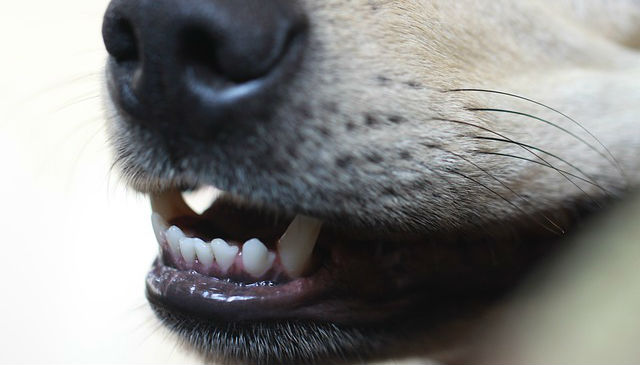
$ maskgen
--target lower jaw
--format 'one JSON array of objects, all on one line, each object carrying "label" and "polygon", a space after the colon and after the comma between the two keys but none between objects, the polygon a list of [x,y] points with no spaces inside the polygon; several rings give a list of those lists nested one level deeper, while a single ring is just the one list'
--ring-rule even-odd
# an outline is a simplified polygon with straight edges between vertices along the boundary
[{"label": "lower jaw", "polygon": [[167,307],[161,302],[156,302],[150,297],[151,306],[159,319],[173,332],[178,335],[186,349],[200,354],[205,363],[235,364],[345,364],[355,361],[359,363],[380,357],[382,353],[381,349],[391,346],[393,342],[388,340],[388,335],[375,328],[343,325],[322,321],[289,320],[251,321],[234,322],[209,320],[191,316]]},{"label": "lower jaw", "polygon": [[325,269],[311,277],[299,278],[282,284],[260,283],[245,285],[218,278],[206,276],[193,271],[182,271],[164,264],[160,256],[154,263],[152,269],[147,276],[146,284],[148,298],[153,302],[200,319],[222,322],[241,322],[261,320],[285,320],[296,319],[319,320],[328,314],[326,304],[321,304],[330,292],[329,286],[330,280]]},{"label": "lower jaw", "polygon": [[327,228],[320,236],[318,242],[333,242],[330,257],[314,273],[281,283],[266,283],[242,284],[204,275],[192,270],[179,270],[158,256],[147,278],[147,295],[158,316],[206,357],[230,363],[244,362],[259,363],[307,363],[322,359],[321,363],[334,363],[341,359],[360,359],[387,354],[389,349],[403,344],[410,334],[430,332],[453,318],[458,320],[493,302],[509,291],[553,243],[552,237],[522,232],[521,237],[538,237],[531,242],[513,237],[479,238],[472,234],[460,232],[453,237],[413,237],[402,242],[367,240],[352,242]]},{"label": "lower jaw", "polygon": [[[194,272],[184,272],[164,265],[157,259],[147,278],[147,297],[158,318],[186,344],[208,361],[227,364],[337,364],[406,357],[423,356],[431,351],[443,349],[427,347],[427,343],[437,346],[443,345],[439,337],[448,335],[450,323],[472,322],[513,286],[514,281],[509,280],[484,286],[478,282],[470,283],[468,292],[457,285],[425,285],[404,296],[392,293],[384,293],[385,287],[379,288],[381,300],[345,298],[344,291],[327,288],[314,297],[293,295],[277,297],[261,296],[250,288],[245,291],[252,294],[241,294],[236,285],[212,278],[205,278]],[[422,343],[417,349],[414,343]]]},{"label": "lower jaw", "polygon": [[467,303],[490,300],[514,284],[547,250],[551,240],[546,244],[507,244],[451,241],[438,246],[431,242],[412,242],[396,248],[393,243],[379,252],[371,248],[385,246],[377,242],[359,243],[357,247],[340,245],[332,249],[331,257],[311,274],[281,283],[262,282],[243,284],[226,279],[207,276],[192,270],[180,270],[165,263],[161,255],[156,259],[146,281],[148,298],[153,303],[166,309],[194,319],[218,323],[234,323],[300,321],[341,325],[370,327],[388,321],[401,321],[405,318],[442,317],[444,312],[453,307],[463,307]]}]

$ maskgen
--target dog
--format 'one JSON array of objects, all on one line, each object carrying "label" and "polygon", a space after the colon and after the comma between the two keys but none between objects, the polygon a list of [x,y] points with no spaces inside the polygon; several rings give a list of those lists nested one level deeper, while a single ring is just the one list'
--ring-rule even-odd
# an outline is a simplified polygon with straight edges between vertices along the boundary
[{"label": "dog", "polygon": [[[608,3],[592,0],[493,2],[429,0],[384,1],[190,0],[112,0],[104,18],[103,35],[109,55],[107,70],[108,106],[118,115],[108,123],[116,162],[130,186],[150,196],[153,210],[152,222],[161,251],[147,278],[147,296],[157,315],[209,361],[261,363],[333,363],[432,355],[461,345],[466,326],[506,296],[540,261],[555,252],[586,216],[599,211],[637,185],[640,176],[638,118],[640,103],[640,3],[630,0]],[[184,201],[193,193],[208,195],[199,211]]]}]

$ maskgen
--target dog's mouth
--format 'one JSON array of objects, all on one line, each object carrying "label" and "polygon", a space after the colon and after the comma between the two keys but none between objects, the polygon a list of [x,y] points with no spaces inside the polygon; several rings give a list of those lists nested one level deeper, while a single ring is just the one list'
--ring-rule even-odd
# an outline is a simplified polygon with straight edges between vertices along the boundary
[{"label": "dog's mouth", "polygon": [[350,229],[324,224],[322,220],[300,214],[287,214],[256,206],[209,187],[202,187],[194,193],[171,189],[151,196],[153,210],[152,221],[160,253],[147,280],[148,294],[151,301],[169,309],[207,320],[228,322],[300,320],[319,321],[353,325],[383,320],[397,315],[416,294],[416,286],[422,285],[432,269],[416,270],[413,263],[426,259],[415,256],[427,251],[410,236],[403,233],[404,244],[398,245],[389,237],[379,237],[362,229]]},{"label": "dog's mouth", "polygon": [[[180,331],[206,354],[230,361],[241,359],[269,363],[305,362],[314,358],[361,358],[389,350],[379,342],[406,338],[413,329],[425,331],[453,317],[459,318],[479,304],[484,305],[513,284],[533,257],[531,248],[543,249],[534,245],[518,245],[509,240],[492,238],[484,239],[467,232],[418,234],[381,232],[355,226],[342,225],[305,215],[280,212],[219,191],[212,187],[203,187],[192,193],[171,188],[151,196],[153,210],[152,221],[160,252],[147,278],[147,295],[154,308],[170,326]],[[247,349],[260,348],[260,354],[254,354]]]},{"label": "dog's mouth", "polygon": [[[330,259],[330,238],[321,233],[323,221],[302,215],[281,216],[264,208],[251,207],[240,203],[211,187],[206,187],[193,194],[185,194],[175,189],[151,197],[153,210],[152,223],[160,249],[160,255],[148,279],[148,288],[150,297],[176,309],[203,318],[228,321],[243,321],[261,319],[311,318],[319,316],[318,310],[308,305],[324,293],[329,281],[326,268]],[[207,206],[202,206],[202,202],[212,202]],[[193,208],[184,201],[192,202]]]}]

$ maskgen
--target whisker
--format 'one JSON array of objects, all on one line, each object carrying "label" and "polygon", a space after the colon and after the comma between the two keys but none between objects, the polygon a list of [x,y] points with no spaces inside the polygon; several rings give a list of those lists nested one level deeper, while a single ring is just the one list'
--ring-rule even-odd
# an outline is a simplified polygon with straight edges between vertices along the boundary
[{"label": "whisker", "polygon": [[477,88],[461,88],[457,89],[449,90],[449,92],[483,92],[512,97],[532,103],[554,112],[560,115],[575,124],[594,139],[606,152],[610,158],[610,162],[614,164],[621,175],[625,180],[625,184],[628,184],[628,177],[622,166],[610,150],[604,143],[578,121],[557,109],[532,99],[526,97],[511,93],[494,90]]},{"label": "whisker", "polygon": [[57,113],[74,106],[78,104],[96,99],[100,98],[102,95],[98,93],[93,95],[85,96],[76,99],[71,101],[70,102],[60,106],[57,108],[51,111],[53,113]]},{"label": "whisker", "polygon": [[[521,144],[519,144],[520,147],[540,160],[549,167],[553,169],[557,172],[578,189],[590,200],[599,206],[599,203],[589,194],[568,176],[569,175],[564,174],[558,169],[538,154],[534,152],[529,148]],[[480,129],[490,133],[501,137],[508,141],[516,142],[508,137],[500,133],[494,131],[490,129],[473,123],[456,120],[440,118],[435,118],[432,120],[442,121],[460,124]],[[593,182],[597,185],[597,182]]]},{"label": "whisker", "polygon": [[568,175],[572,177],[580,180],[584,182],[592,185],[607,192],[603,187],[589,180],[577,175],[562,169],[558,168],[554,168],[538,161],[524,157],[520,156],[503,153],[501,153],[486,151],[474,150],[476,151],[471,151],[474,153],[500,156],[505,157],[509,157],[523,160],[537,164],[545,167],[552,168],[557,171]]},{"label": "whisker", "polygon": [[164,324],[160,321],[158,321],[158,323],[152,328],[150,332],[148,332],[146,336],[144,336],[142,340],[138,343],[138,347],[142,346],[154,336],[157,332],[163,328],[164,328]]},{"label": "whisker", "polygon": [[[445,171],[449,173],[458,175],[473,182],[482,187],[486,189],[500,198],[520,212],[524,215],[530,215],[521,208],[498,192],[486,185],[473,178],[466,175],[458,171],[450,169],[445,169]],[[550,229],[550,228],[534,219],[535,222],[539,224],[544,228],[555,234],[558,234],[558,232]],[[564,234],[564,230],[558,226],[562,231]]]},{"label": "whisker", "polygon": [[570,135],[586,145],[587,146],[609,162],[615,165],[608,156],[603,153],[594,146],[579,136],[572,132],[558,125],[547,120],[527,113],[509,110],[504,109],[486,108],[470,108],[466,110],[472,111],[491,112],[505,113],[523,116],[539,121],[552,126]]},{"label": "whisker", "polygon": [[450,189],[451,189],[459,195],[459,191],[454,183],[443,174],[439,171],[425,164],[421,163],[420,166],[425,168],[444,181]]},{"label": "whisker", "polygon": [[148,326],[154,324],[157,320],[157,319],[153,314],[149,313],[144,313],[144,318],[138,323],[133,324],[130,326],[126,326],[131,328],[127,330],[127,332],[134,333],[139,331],[146,330]]},{"label": "whisker", "polygon": [[476,139],[480,139],[501,142],[509,143],[514,144],[531,149],[537,151],[554,158],[564,163],[573,168],[579,172],[588,179],[596,186],[603,190],[606,194],[612,195],[612,193],[607,190],[596,182],[596,180],[591,176],[578,167],[571,163],[561,157],[557,156],[557,155],[534,146],[530,145],[520,142],[512,140],[507,140],[499,138],[479,136],[475,136]]},{"label": "whisker", "polygon": [[[16,102],[17,105],[22,105],[36,98],[42,97],[42,96],[52,92],[59,91],[63,88],[70,87],[74,87],[81,82],[85,82],[93,78],[99,79],[103,76],[103,72],[90,72],[74,76],[58,81],[32,93],[23,98]],[[96,88],[100,85],[96,85],[95,84]]]},{"label": "whisker", "polygon": [[102,133],[104,133],[104,125],[99,125],[96,131],[91,134],[83,143],[80,149],[79,149],[70,165],[70,176],[68,180],[67,186],[67,190],[72,189],[72,179],[74,174],[76,174],[80,161],[88,147],[93,143],[94,139]]},{"label": "whisker", "polygon": [[143,309],[147,309],[150,308],[149,303],[148,301],[144,301],[140,304],[136,305],[128,310],[131,312],[135,312]]},{"label": "whisker", "polygon": [[[461,159],[472,165],[476,168],[484,173],[496,181],[501,185],[512,193],[519,198],[523,200],[529,205],[533,207],[534,206],[531,201],[515,191],[505,183],[494,175],[474,162],[461,155],[454,152],[445,149],[439,148],[441,151],[448,153]],[[562,235],[566,233],[566,230],[564,229],[543,213],[542,215],[549,223],[559,230],[559,232],[555,230],[551,229],[544,224],[538,221],[535,216],[527,213],[535,222],[542,226],[546,229],[553,233]]]}]

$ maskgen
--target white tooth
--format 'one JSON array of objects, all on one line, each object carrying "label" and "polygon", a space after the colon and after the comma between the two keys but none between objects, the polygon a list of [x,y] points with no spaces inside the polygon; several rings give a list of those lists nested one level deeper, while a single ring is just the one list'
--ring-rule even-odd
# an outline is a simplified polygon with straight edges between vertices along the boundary
[{"label": "white tooth", "polygon": [[196,242],[202,240],[196,238],[183,237],[185,238],[180,239],[179,243],[180,247],[180,251],[183,257],[187,264],[193,264],[195,259],[196,253],[195,248]]},{"label": "white tooth", "polygon": [[310,259],[322,226],[322,221],[309,217],[301,215],[297,215],[294,219],[278,242],[278,250],[281,262],[289,275],[294,278],[300,276],[304,271]]},{"label": "white tooth", "polygon": [[179,190],[170,190],[172,191],[167,191],[160,194],[151,194],[150,198],[151,202],[152,210],[167,220],[169,220],[181,216],[192,216],[197,215],[184,201]]},{"label": "white tooth", "polygon": [[185,236],[181,229],[175,226],[172,226],[164,233],[170,248],[175,257],[180,253],[180,245],[179,241]]},{"label": "white tooth", "polygon": [[270,269],[275,259],[275,254],[268,251],[267,247],[258,239],[251,239],[244,243],[242,250],[242,260],[245,271],[255,277],[260,277]]},{"label": "white tooth", "polygon": [[212,186],[207,186],[197,190],[189,192],[183,192],[182,197],[187,205],[194,211],[198,214],[201,214],[208,209],[219,196],[222,192]]},{"label": "white tooth", "polygon": [[239,248],[236,246],[228,245],[227,242],[221,239],[214,239],[211,243],[211,247],[216,260],[216,261],[223,271],[224,273],[232,266],[239,251]]},{"label": "white tooth", "polygon": [[153,230],[158,243],[162,243],[166,239],[164,235],[164,232],[168,229],[168,225],[162,216],[154,212],[151,217]]},{"label": "white tooth", "polygon": [[213,264],[214,256],[213,251],[210,245],[206,243],[199,239],[195,242],[195,252],[199,262],[204,266],[208,268]]}]

